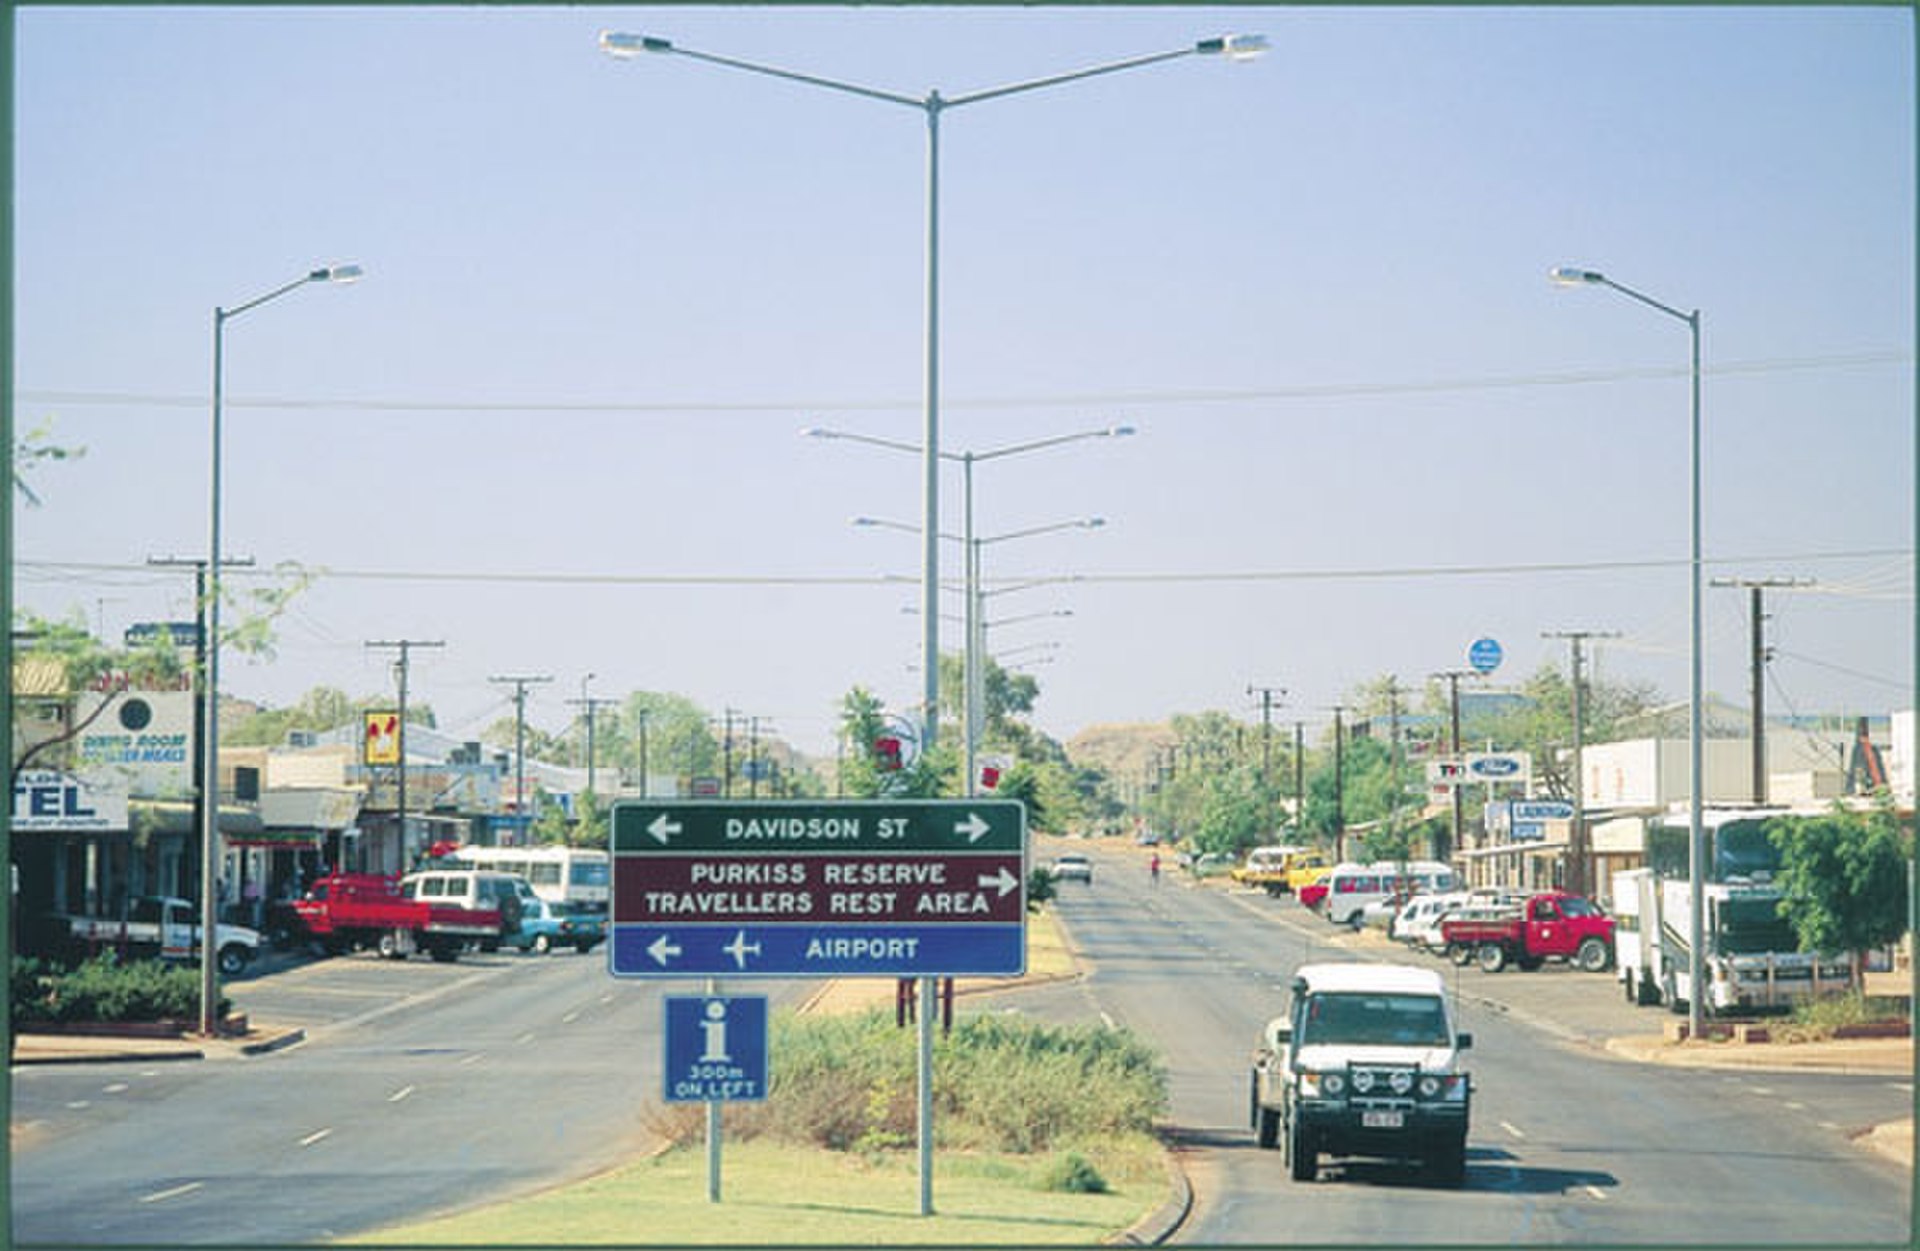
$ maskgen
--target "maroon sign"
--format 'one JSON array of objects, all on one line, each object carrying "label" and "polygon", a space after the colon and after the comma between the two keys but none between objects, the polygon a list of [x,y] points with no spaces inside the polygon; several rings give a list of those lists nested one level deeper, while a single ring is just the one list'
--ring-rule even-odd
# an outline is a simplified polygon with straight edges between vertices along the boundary
[{"label": "maroon sign", "polygon": [[1019,855],[921,854],[867,855],[856,858],[816,855],[701,856],[622,856],[615,859],[615,898],[620,899],[620,922],[663,924],[698,922],[893,923],[1020,923],[1023,919],[1022,862]]}]

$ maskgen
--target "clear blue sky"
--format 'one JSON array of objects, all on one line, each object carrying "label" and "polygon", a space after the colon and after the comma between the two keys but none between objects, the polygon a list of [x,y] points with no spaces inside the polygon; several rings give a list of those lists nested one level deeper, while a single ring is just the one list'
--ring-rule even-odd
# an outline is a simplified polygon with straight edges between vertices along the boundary
[{"label": "clear blue sky", "polygon": [[[16,422],[87,453],[34,475],[45,506],[19,512],[17,594],[24,605],[106,624],[191,616],[190,579],[146,559],[205,555],[212,315],[330,261],[363,264],[363,283],[305,289],[227,323],[226,548],[328,571],[282,623],[276,661],[229,660],[225,690],[280,704],[321,683],[359,694],[391,689],[381,638],[445,640],[416,661],[412,690],[458,733],[509,713],[495,674],[551,674],[528,716],[558,730],[589,672],[594,696],[657,688],[759,716],[807,750],[830,751],[834,703],[857,683],[904,707],[919,695],[918,540],[847,524],[855,514],[918,522],[921,469],[910,455],[799,437],[807,425],[920,441],[926,134],[920,111],[668,56],[616,62],[595,47],[603,27],[912,95],[955,95],[1250,30],[1273,50],[1245,65],[1195,57],[948,111],[942,123],[943,447],[971,452],[1125,421],[1140,432],[978,466],[978,530],[986,537],[1096,514],[1107,526],[988,546],[989,585],[1073,575],[1078,581],[994,596],[988,619],[1072,611],[999,627],[992,645],[1046,657],[1036,722],[1051,734],[1216,707],[1254,716],[1248,685],[1287,687],[1284,717],[1310,721],[1362,680],[1462,667],[1472,639],[1500,639],[1510,681],[1565,653],[1543,630],[1612,630],[1600,671],[1686,695],[1687,328],[1612,291],[1550,286],[1551,266],[1582,264],[1703,317],[1707,573],[1818,579],[1817,588],[1773,595],[1773,710],[1880,715],[1913,702],[1914,15],[1906,9],[400,9],[49,9],[16,10]],[[1707,687],[1745,701],[1746,597],[1720,589],[1707,598]],[[945,478],[944,529],[960,529],[958,474]]]}]

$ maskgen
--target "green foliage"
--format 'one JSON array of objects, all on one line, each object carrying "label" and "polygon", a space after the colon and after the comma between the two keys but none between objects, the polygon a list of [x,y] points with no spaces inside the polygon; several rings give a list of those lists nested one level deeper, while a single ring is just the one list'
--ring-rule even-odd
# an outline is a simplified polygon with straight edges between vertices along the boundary
[{"label": "green foliage", "polygon": [[1906,931],[1908,900],[1908,866],[1912,857],[1912,830],[1903,828],[1890,803],[1884,800],[1862,813],[1837,807],[1829,814],[1812,817],[1780,817],[1767,821],[1766,832],[1781,854],[1781,868],[1775,879],[1783,894],[1780,911],[1794,929],[1804,950],[1859,953],[1895,941]]},{"label": "green foliage", "polygon": [[1090,1161],[1078,1152],[1069,1152],[1052,1158],[1039,1180],[1041,1188],[1050,1192],[1085,1194],[1105,1194],[1110,1189],[1107,1182]]},{"label": "green foliage", "polygon": [[1046,867],[1036,866],[1029,870],[1027,880],[1027,903],[1029,911],[1039,911],[1041,905],[1057,896],[1057,886],[1050,871]]},{"label": "green foliage", "polygon": [[[936,1067],[936,1126],[944,1145],[1028,1153],[1130,1132],[1147,1132],[1167,1104],[1166,1076],[1157,1056],[1132,1034],[1102,1026],[1054,1027],[1022,1019],[981,1015],[960,1020],[940,1046]],[[839,1150],[870,1153],[911,1144],[916,1131],[916,1030],[898,1028],[890,1015],[876,1012],[857,1016],[823,1017],[775,1016],[769,1046],[779,1058],[768,1099],[740,1116],[740,1132]]]},{"label": "green foliage", "polygon": [[[68,971],[33,960],[14,959],[11,980],[11,1008],[14,1022],[129,1022],[196,1019],[199,1011],[201,983],[197,969],[148,960],[120,961],[112,951],[103,952]],[[223,1016],[230,1006],[223,996],[218,1009]]]},{"label": "green foliage", "polygon": [[30,507],[38,507],[42,502],[26,481],[27,472],[45,462],[76,459],[85,455],[85,447],[66,448],[47,442],[51,435],[51,422],[36,427],[14,440],[12,459],[14,492]]}]

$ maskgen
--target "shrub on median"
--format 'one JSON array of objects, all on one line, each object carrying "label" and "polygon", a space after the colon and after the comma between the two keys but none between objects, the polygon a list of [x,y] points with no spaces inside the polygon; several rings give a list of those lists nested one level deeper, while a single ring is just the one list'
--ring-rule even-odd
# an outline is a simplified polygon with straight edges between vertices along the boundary
[{"label": "shrub on median", "polygon": [[[1040,1154],[1070,1145],[1148,1132],[1167,1105],[1166,1076],[1158,1058],[1143,1042],[1122,1030],[1096,1026],[1057,1027],[1017,1017],[979,1015],[964,1019],[935,1048],[935,1128],[943,1147]],[[771,1028],[771,1089],[765,1103],[732,1105],[726,1131],[866,1154],[912,1147],[917,1135],[917,1030],[897,1027],[889,1013],[872,1012],[861,1015],[825,1017],[776,1016]]]},{"label": "shrub on median", "polygon": [[[150,960],[121,960],[111,951],[105,951],[70,969],[32,959],[15,958],[12,965],[10,1007],[15,1025],[37,1023],[88,1023],[192,1020],[199,1014],[200,978],[198,970]],[[223,996],[218,1007],[223,1015],[230,1005]]]}]

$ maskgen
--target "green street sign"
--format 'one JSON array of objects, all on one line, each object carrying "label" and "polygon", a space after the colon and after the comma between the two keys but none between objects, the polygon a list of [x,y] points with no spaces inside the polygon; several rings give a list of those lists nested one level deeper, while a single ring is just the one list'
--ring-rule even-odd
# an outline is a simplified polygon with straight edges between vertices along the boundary
[{"label": "green street sign", "polygon": [[959,852],[1023,853],[1025,845],[1025,808],[1019,801],[974,799],[884,800],[856,801],[768,801],[658,800],[617,801],[611,811],[611,850],[616,854],[676,856],[715,852],[747,855],[799,852],[829,852],[841,855]]}]

